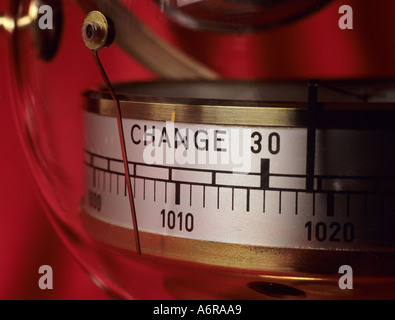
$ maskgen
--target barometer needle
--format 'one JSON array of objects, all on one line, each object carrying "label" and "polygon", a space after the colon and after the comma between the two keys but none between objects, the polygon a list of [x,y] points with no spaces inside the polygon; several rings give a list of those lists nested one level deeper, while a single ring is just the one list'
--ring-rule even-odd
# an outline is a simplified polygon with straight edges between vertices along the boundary
[{"label": "barometer needle", "polygon": [[130,174],[129,170],[125,139],[123,127],[121,106],[109,79],[98,56],[98,52],[100,49],[109,47],[114,39],[115,33],[112,22],[106,17],[98,11],[92,11],[87,17],[84,22],[82,34],[85,45],[92,51],[94,59],[103,80],[114,102],[117,120],[119,136],[125,174],[125,178],[128,194],[132,219],[133,223],[135,244],[137,254],[141,255],[141,249],[134,200]]}]

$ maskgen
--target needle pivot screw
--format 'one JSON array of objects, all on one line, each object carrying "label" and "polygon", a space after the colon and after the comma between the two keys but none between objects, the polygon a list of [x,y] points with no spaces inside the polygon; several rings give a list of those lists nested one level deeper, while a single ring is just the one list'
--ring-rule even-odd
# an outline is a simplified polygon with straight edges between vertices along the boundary
[{"label": "needle pivot screw", "polygon": [[115,36],[115,30],[113,22],[108,17],[104,16],[101,12],[97,11],[93,11],[89,13],[84,21],[82,29],[82,37],[85,44],[90,50],[95,51],[101,50],[103,48],[107,48],[111,45],[114,40]]}]

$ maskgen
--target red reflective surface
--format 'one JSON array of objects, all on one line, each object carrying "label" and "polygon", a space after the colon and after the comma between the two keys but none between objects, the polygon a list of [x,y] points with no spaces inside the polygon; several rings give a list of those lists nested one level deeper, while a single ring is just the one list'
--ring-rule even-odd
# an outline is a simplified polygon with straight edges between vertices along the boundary
[{"label": "red reflective surface", "polygon": [[[151,28],[184,51],[202,62],[225,78],[293,79],[326,78],[395,78],[395,41],[392,35],[395,25],[393,15],[395,4],[392,0],[368,1],[349,0],[345,2],[334,1],[321,12],[303,19],[293,24],[260,33],[237,35],[187,30],[162,18],[158,19],[158,9],[143,2],[139,2],[132,7]],[[0,104],[1,108],[0,127],[1,136],[0,143],[1,156],[0,161],[0,193],[1,197],[0,212],[1,217],[0,232],[0,299],[107,299],[106,295],[95,285],[77,263],[58,238],[45,216],[33,186],[34,182],[18,139],[18,135],[13,121],[11,97],[7,72],[8,58],[8,36],[0,31]],[[150,78],[151,74],[136,63],[126,60],[114,65],[103,53],[104,64],[112,68],[110,73],[117,73],[118,80]],[[338,7],[343,4],[350,4],[354,10],[354,30],[340,30],[337,25],[339,18]],[[54,290],[44,292],[38,288],[39,266],[52,265],[54,273]],[[89,52],[82,45],[74,47],[60,59],[78,61],[89,61]],[[75,77],[69,84],[68,90],[81,87],[90,76]],[[56,81],[48,84],[55,99],[60,91],[58,84],[62,82],[62,77],[55,77]],[[56,73],[61,74],[69,69],[68,64],[57,64]],[[75,145],[72,135],[61,140],[72,149]],[[143,295],[153,289],[142,285]],[[166,293],[158,291],[157,298],[167,297]],[[141,274],[152,272],[149,268],[141,268]],[[6,5],[3,1],[0,5],[1,13]],[[124,64],[130,63],[129,69],[123,68]],[[76,16],[81,19],[84,13],[80,12]],[[70,6],[68,10],[75,11],[76,7]],[[96,71],[90,59],[91,70]],[[76,39],[69,38],[72,44]]]}]

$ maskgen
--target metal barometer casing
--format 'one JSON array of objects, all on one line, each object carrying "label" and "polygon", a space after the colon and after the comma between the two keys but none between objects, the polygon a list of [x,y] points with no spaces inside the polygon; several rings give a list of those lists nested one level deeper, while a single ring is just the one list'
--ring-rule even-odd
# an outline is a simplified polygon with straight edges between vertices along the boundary
[{"label": "metal barometer casing", "polygon": [[[284,296],[288,295],[287,290],[298,289],[297,297],[306,296],[305,284],[319,290],[321,282],[328,281],[321,289],[339,297],[346,292],[338,288],[338,266],[351,265],[359,272],[361,284],[371,271],[373,258],[375,268],[391,274],[393,259],[393,244],[392,233],[394,202],[393,191],[392,152],[382,148],[391,144],[394,135],[391,122],[386,121],[392,117],[391,103],[384,102],[383,95],[376,101],[374,114],[364,108],[365,102],[327,100],[339,98],[325,88],[316,125],[315,166],[310,190],[308,184],[308,102],[282,101],[240,101],[222,98],[242,88],[244,94],[257,90],[267,98],[285,90],[283,84],[218,82],[212,83],[137,83],[119,88],[124,117],[124,130],[128,133],[129,149],[129,167],[134,193],[134,202],[138,218],[141,252],[146,255],[242,270],[252,278],[242,280],[246,286],[270,295],[267,283],[284,284]],[[99,241],[131,253],[135,251],[127,192],[120,153],[112,101],[105,93],[86,92],[86,125],[85,144],[86,187],[82,215],[87,230]],[[307,92],[307,86],[295,84],[287,88],[288,92]],[[195,89],[211,98],[188,98]],[[302,280],[308,273],[311,281]],[[217,94],[223,99],[217,100],[212,97]],[[293,285],[295,279],[304,282]],[[394,93],[386,92],[385,96],[390,97]],[[146,92],[153,92],[147,100]],[[350,126],[354,118],[359,121]],[[170,95],[164,99],[164,92]]]},{"label": "metal barometer casing", "polygon": [[[192,45],[186,33],[197,36],[222,37],[231,44],[223,59],[229,59],[245,45],[245,52],[255,51],[254,58],[262,49],[253,41],[278,24],[270,16],[270,2],[238,4],[257,18],[250,24],[241,16],[231,24],[227,16],[204,18],[213,7],[192,11],[186,3],[178,8],[176,2],[152,2],[80,1],[14,1],[7,12],[17,119],[28,160],[54,225],[70,249],[98,282],[115,297],[128,298],[324,299],[394,297],[394,236],[392,231],[395,223],[394,118],[395,84],[390,80],[363,79],[331,80],[307,73],[303,79],[274,81],[262,77],[252,80],[242,76],[226,79],[216,70],[181,49],[173,34],[183,35],[185,44]],[[54,31],[36,28],[38,7],[49,4],[57,15]],[[327,1],[311,1],[303,11],[297,10],[287,17],[274,16],[291,31],[293,18],[316,9]],[[339,283],[341,266],[353,269],[353,289],[343,289]],[[135,59],[153,72],[142,70]],[[289,1],[284,5],[292,9],[295,2]],[[206,5],[205,1],[196,1],[195,6]],[[173,27],[166,33],[158,27]],[[223,0],[220,6],[228,6],[231,2]],[[237,69],[233,63],[228,70]]]}]

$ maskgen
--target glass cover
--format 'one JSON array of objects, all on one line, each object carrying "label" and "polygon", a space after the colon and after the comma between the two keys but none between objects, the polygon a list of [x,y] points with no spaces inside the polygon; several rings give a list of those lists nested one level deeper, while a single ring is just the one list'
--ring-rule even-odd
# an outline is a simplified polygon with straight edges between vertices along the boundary
[{"label": "glass cover", "polygon": [[[107,236],[112,239],[129,239],[133,233],[119,233],[117,228],[101,229],[102,225],[85,219],[81,204],[84,199],[100,210],[101,200],[97,195],[85,193],[86,164],[92,162],[84,150],[88,137],[85,113],[87,91],[96,98],[108,97],[91,51],[84,45],[81,35],[82,24],[89,11],[100,10],[113,21],[116,33],[114,45],[97,53],[113,86],[138,81],[202,81],[206,84],[220,79],[225,82],[240,81],[244,84],[231,92],[231,101],[249,100],[248,105],[253,106],[252,100],[265,98],[247,82],[305,80],[312,78],[331,79],[389,78],[395,75],[395,70],[388,65],[395,55],[394,46],[379,42],[371,32],[379,32],[380,23],[368,25],[358,33],[346,33],[338,28],[338,5],[321,0],[296,1],[292,0],[152,0],[11,0],[7,14],[15,22],[9,26],[11,32],[9,46],[12,58],[9,67],[9,73],[13,86],[16,119],[26,157],[51,221],[66,245],[96,282],[114,297],[130,299],[213,298],[265,298],[247,285],[260,277],[260,270],[237,269],[224,265],[215,265],[186,261],[176,256],[169,258],[154,254],[138,256],[129,248],[116,243],[103,243],[89,233],[94,229],[96,235]],[[393,21],[390,10],[382,10],[385,16],[379,20]],[[52,16],[45,16],[46,11],[40,11],[45,4],[52,9]],[[140,97],[139,106],[143,113],[148,110],[145,106],[146,101]],[[185,214],[186,228],[191,230],[191,218]],[[367,5],[359,11],[370,17]],[[103,106],[113,107],[112,99],[107,99]],[[288,256],[284,255],[282,262],[293,263]],[[154,244],[159,252],[164,244],[159,242]],[[102,167],[108,165],[96,158]],[[238,261],[248,264],[248,259]],[[100,136],[101,129],[94,131]],[[373,45],[363,40],[370,39]],[[394,38],[389,34],[386,40]],[[218,103],[212,100],[208,105]],[[156,111],[155,117],[163,111]],[[103,139],[104,144],[112,142]],[[199,251],[199,245],[192,250]]]}]

